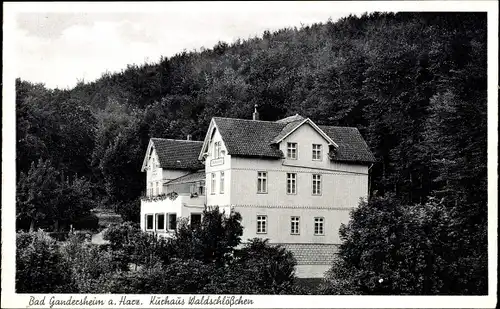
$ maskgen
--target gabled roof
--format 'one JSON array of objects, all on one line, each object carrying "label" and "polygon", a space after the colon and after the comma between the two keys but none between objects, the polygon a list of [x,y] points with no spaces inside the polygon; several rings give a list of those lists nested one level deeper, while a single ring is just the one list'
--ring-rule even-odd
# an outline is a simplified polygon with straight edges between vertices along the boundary
[{"label": "gabled roof", "polygon": [[151,138],[143,165],[142,171],[144,170],[150,155],[151,148],[155,148],[161,168],[166,169],[192,170],[196,170],[204,168],[204,166],[198,159],[198,154],[200,153],[203,143],[202,141],[181,140],[158,138]]},{"label": "gabled roof", "polygon": [[296,129],[299,124],[303,122],[303,120],[296,120],[298,121],[284,122],[281,123],[286,123],[286,124],[278,135],[274,138],[272,142],[275,143],[276,143],[281,140]]},{"label": "gabled roof", "polygon": [[338,148],[336,149],[332,159],[337,161],[354,162],[366,162],[368,163],[375,162],[375,158],[362,136],[357,128],[353,127],[322,126],[318,126],[338,144]]},{"label": "gabled roof", "polygon": [[241,119],[214,117],[213,120],[220,134],[229,154],[235,156],[249,156],[260,157],[281,158],[282,154],[278,147],[271,145],[272,141],[285,125],[285,124],[273,122]]},{"label": "gabled roof", "polygon": [[180,177],[172,180],[166,183],[167,185],[176,184],[191,183],[203,180],[205,180],[206,176],[205,170],[203,169],[204,170],[197,171]]},{"label": "gabled roof", "polygon": [[278,123],[287,123],[299,121],[299,122],[305,119],[304,117],[298,114],[295,114],[295,115],[284,118],[276,121]]},{"label": "gabled roof", "polygon": [[[277,140],[289,134],[306,120],[310,120],[299,115],[295,115],[275,122],[241,119],[214,117],[205,142],[206,144],[214,126],[218,129],[220,134],[229,154],[233,156],[252,157],[283,158],[283,155],[276,144]],[[337,161],[370,163],[376,160],[356,127],[317,126],[326,136],[332,140],[335,147],[334,155],[332,159]],[[312,125],[316,126],[311,120]]]},{"label": "gabled roof", "polygon": [[280,142],[289,135],[293,133],[296,130],[303,125],[307,123],[308,124],[319,134],[327,141],[329,145],[334,145],[332,146],[338,147],[338,145],[322,130],[312,121],[308,118],[305,119],[301,121],[296,121],[288,122],[278,136],[274,139],[273,138],[273,143],[278,143]]}]

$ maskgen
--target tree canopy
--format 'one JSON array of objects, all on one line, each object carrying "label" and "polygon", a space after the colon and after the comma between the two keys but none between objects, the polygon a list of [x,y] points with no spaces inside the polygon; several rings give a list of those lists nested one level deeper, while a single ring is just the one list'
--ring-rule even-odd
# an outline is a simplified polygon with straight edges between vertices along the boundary
[{"label": "tree canopy", "polygon": [[[475,265],[471,271],[481,277],[487,269],[487,13],[467,12],[396,13],[372,13],[295,28],[266,31],[263,36],[227,43],[221,42],[212,48],[180,53],[154,64],[132,65],[117,73],[107,73],[97,80],[79,84],[71,90],[48,89],[42,85],[16,80],[16,118],[18,190],[18,220],[41,220],[56,213],[71,217],[64,209],[57,209],[51,201],[54,197],[46,193],[65,185],[45,163],[32,168],[32,163],[42,159],[64,176],[87,180],[97,205],[117,208],[125,204],[125,218],[136,218],[139,196],[145,187],[140,168],[149,137],[184,138],[188,133],[198,140],[203,138],[211,118],[215,116],[250,118],[254,105],[258,103],[261,120],[274,120],[297,113],[310,118],[320,125],[357,126],[378,160],[370,170],[370,194],[394,194],[404,205],[425,204],[434,196],[454,210],[465,262]],[[39,179],[36,173],[47,173],[48,179]],[[33,190],[40,185],[42,190]]]}]

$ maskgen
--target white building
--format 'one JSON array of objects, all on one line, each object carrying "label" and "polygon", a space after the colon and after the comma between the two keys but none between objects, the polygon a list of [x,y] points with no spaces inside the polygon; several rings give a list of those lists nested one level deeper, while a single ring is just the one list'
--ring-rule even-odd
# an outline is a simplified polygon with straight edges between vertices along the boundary
[{"label": "white building", "polygon": [[366,198],[368,194],[368,172],[374,157],[357,129],[348,127],[318,126],[312,120],[296,115],[275,122],[258,120],[258,115],[256,111],[252,120],[213,117],[203,142],[151,138],[142,170],[147,172],[147,197],[143,198],[141,205],[141,226],[144,230],[166,235],[175,228],[175,220],[186,216],[194,225],[200,221],[204,205],[216,206],[228,212],[232,209],[242,214],[243,241],[256,237],[269,239],[270,243],[282,245],[294,253],[298,263],[296,272],[299,277],[323,277],[324,272],[330,268],[333,257],[340,242],[338,231],[341,223],[348,223],[349,211],[358,205],[361,198]]}]

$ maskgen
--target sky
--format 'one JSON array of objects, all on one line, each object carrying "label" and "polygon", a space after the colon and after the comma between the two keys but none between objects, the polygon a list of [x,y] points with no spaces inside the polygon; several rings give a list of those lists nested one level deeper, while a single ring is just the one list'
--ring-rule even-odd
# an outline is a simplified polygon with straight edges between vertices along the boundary
[{"label": "sky", "polygon": [[80,80],[88,82],[96,79],[106,72],[115,72],[126,68],[128,64],[139,64],[157,62],[161,56],[169,57],[183,51],[199,50],[203,47],[212,48],[219,40],[230,43],[238,39],[245,39],[261,35],[266,30],[275,30],[286,27],[298,27],[320,22],[335,21],[354,12],[342,10],[342,6],[334,2],[297,2],[275,5],[270,5],[264,2],[254,3],[225,3],[203,2],[197,3],[175,2],[152,6],[145,5],[141,10],[132,11],[115,7],[111,10],[100,10],[95,6],[88,10],[56,10],[50,9],[33,12],[21,12],[15,15],[15,36],[16,69],[17,77],[36,83],[43,83],[50,88],[71,88]]}]

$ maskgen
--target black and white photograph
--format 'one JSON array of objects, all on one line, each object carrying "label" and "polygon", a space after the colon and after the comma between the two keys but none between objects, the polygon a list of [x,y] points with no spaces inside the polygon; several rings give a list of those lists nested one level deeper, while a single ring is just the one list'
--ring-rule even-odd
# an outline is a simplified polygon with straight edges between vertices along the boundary
[{"label": "black and white photograph", "polygon": [[[383,2],[298,1],[278,2],[34,3],[4,3],[4,41],[2,179],[2,308],[100,308],[235,307],[389,307],[369,296],[450,297],[448,304],[427,298],[427,305],[403,299],[394,306],[492,308],[496,305],[497,229],[498,63],[498,28],[498,4],[493,1],[417,1]],[[461,301],[451,296],[475,296]]]}]

